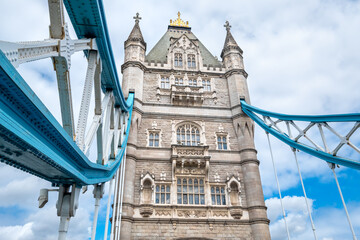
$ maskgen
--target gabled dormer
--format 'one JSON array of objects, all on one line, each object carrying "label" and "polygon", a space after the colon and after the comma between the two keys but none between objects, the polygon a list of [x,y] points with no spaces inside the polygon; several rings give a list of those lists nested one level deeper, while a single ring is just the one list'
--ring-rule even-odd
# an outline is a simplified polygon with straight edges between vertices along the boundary
[{"label": "gabled dormer", "polygon": [[162,67],[168,69],[190,71],[202,71],[212,67],[221,69],[222,63],[215,57],[209,51],[197,38],[192,32],[187,21],[183,21],[180,17],[180,13],[178,13],[178,18],[174,20],[170,20],[170,24],[167,31],[163,36],[145,57],[146,66],[151,66]]},{"label": "gabled dormer", "polygon": [[190,39],[187,34],[183,33],[179,38],[170,37],[170,47],[167,55],[168,63],[171,63],[171,69],[182,70],[197,71],[202,64],[202,59],[200,50],[197,39]]}]

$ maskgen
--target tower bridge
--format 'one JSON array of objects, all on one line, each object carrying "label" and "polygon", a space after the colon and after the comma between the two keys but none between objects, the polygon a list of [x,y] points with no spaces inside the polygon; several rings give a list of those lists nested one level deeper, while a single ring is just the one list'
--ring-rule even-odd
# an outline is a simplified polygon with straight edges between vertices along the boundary
[{"label": "tower bridge", "polygon": [[[334,169],[339,165],[360,170],[359,147],[353,136],[359,134],[360,113],[319,116],[289,115],[274,113],[251,106],[247,80],[248,75],[244,68],[243,52],[233,37],[229,21],[224,26],[226,30],[225,42],[221,54],[222,61],[213,56],[192,30],[188,21],[183,21],[179,11],[177,19],[171,20],[164,34],[147,54],[147,45],[140,28],[140,15],[136,14],[133,28],[124,44],[125,54],[121,68],[122,85],[116,67],[111,45],[102,1],[48,0],[50,22],[49,40],[29,42],[0,42],[0,156],[1,162],[50,182],[54,188],[40,190],[39,207],[43,207],[48,201],[48,191],[57,191],[58,199],[56,205],[59,222],[59,239],[66,239],[68,228],[81,201],[80,196],[92,184],[95,206],[91,239],[95,239],[98,223],[100,200],[103,196],[106,182],[109,188],[103,239],[200,239],[271,239],[259,170],[259,162],[254,143],[254,123],[264,129],[271,149],[269,133],[289,146],[295,157],[314,237],[317,237],[296,153],[302,151],[328,163],[334,174],[353,238],[357,239]],[[16,69],[19,65],[51,57],[57,79],[61,119],[60,124],[34,92]],[[71,55],[80,50],[86,55],[87,67],[79,113],[74,113],[69,71],[74,67],[71,63]],[[345,134],[334,127],[333,122],[353,124]],[[68,24],[73,26],[78,39],[70,39]],[[277,178],[276,165],[271,152],[280,199],[282,200],[280,186]],[[282,206],[287,237],[291,239],[286,220],[286,213]],[[66,24],[64,15],[66,9],[71,22]],[[352,155],[344,154],[343,148],[348,148]],[[92,148],[96,152],[93,157],[90,153]],[[93,106],[94,115],[89,109]],[[73,116],[78,116],[77,123]]]}]

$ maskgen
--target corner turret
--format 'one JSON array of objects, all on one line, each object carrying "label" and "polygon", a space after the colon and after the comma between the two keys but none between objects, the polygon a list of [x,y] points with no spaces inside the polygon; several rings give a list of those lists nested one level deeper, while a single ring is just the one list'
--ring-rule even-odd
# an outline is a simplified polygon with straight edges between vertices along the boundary
[{"label": "corner turret", "polygon": [[227,32],[223,49],[221,53],[221,57],[226,68],[226,70],[237,69],[244,69],[243,58],[242,54],[244,54],[242,50],[238,45],[232,35],[230,31],[231,26],[230,25],[228,21],[227,20],[224,26],[225,27]]},{"label": "corner turret", "polygon": [[123,76],[122,87],[125,97],[129,96],[128,95],[129,89],[135,89],[135,98],[141,101],[143,93],[143,79],[145,67],[144,64],[146,48],[146,42],[145,42],[140,29],[139,22],[141,18],[137,12],[136,16],[132,17],[135,19],[135,24],[128,38],[124,43],[125,52],[125,56],[124,63],[121,68]]}]

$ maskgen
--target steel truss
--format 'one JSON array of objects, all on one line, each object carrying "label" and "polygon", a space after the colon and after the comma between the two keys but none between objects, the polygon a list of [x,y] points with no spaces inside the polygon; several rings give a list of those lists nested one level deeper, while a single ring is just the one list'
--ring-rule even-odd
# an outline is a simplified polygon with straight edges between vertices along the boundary
[{"label": "steel truss", "polygon": [[[291,147],[305,152],[323,160],[329,163],[341,165],[360,170],[360,161],[348,158],[348,157],[340,155],[340,150],[346,146],[349,146],[352,151],[357,154],[360,154],[360,149],[349,139],[360,129],[360,114],[356,113],[352,114],[324,115],[308,116],[310,115],[287,115],[266,111],[247,104],[244,100],[241,100],[241,105],[243,112],[247,115],[266,131]],[[348,130],[346,134],[342,134],[329,124],[339,122],[353,123],[353,126]],[[321,142],[314,138],[310,131],[316,131],[318,136],[321,136]],[[332,149],[329,143],[336,141],[336,143]],[[306,126],[300,126],[300,122]]]},{"label": "steel truss", "polygon": [[[59,238],[65,240],[70,218],[74,216],[77,209],[81,186],[94,185],[95,211],[92,238],[95,238],[97,217],[100,200],[103,195],[105,182],[112,181],[118,170],[124,156],[130,129],[134,95],[133,91],[127,94],[129,98],[125,99],[121,89],[108,34],[102,1],[71,0],[48,0],[50,21],[49,38],[42,41],[22,42],[15,43],[0,41],[0,161],[37,176],[53,183],[58,189],[42,189],[39,199],[39,207],[46,205],[48,191],[58,190],[57,213],[60,217]],[[21,64],[51,57],[56,74],[60,103],[62,124],[57,121],[28,85],[15,68]],[[83,51],[87,58],[88,62],[78,121],[75,126],[70,79],[71,55],[79,51]],[[67,10],[78,39],[71,39],[64,15],[64,5]],[[90,149],[93,144],[96,139],[97,153],[96,162],[90,161],[88,157]],[[94,117],[89,118],[90,104],[94,98]],[[106,221],[109,221],[109,200]]]}]

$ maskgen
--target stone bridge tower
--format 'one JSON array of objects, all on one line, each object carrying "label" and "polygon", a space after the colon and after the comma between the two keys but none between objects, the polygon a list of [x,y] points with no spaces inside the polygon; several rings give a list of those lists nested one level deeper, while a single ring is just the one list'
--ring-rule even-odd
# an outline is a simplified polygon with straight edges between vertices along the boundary
[{"label": "stone bridge tower", "polygon": [[243,61],[242,51],[234,39],[230,31],[230,24],[226,22],[226,34],[225,43],[221,54],[222,62],[213,56],[191,30],[188,23],[183,21],[178,12],[178,18],[170,22],[168,29],[151,51],[146,55],[146,45],[139,26],[139,16],[135,17],[135,25],[125,43],[125,60],[122,66],[124,93],[134,88],[135,100],[131,134],[128,144],[120,240],[165,239],[248,239],[265,240],[270,239],[269,229],[258,166],[259,166],[254,145],[254,124],[241,110],[240,97],[250,101]]}]

